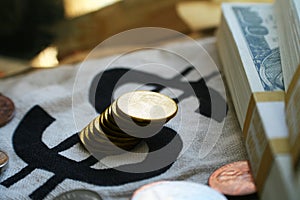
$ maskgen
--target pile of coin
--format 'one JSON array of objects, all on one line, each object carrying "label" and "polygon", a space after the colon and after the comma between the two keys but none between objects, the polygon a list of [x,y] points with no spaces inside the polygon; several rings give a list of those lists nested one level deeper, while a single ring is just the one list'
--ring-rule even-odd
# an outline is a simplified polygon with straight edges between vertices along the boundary
[{"label": "pile of coin", "polygon": [[144,138],[150,137],[158,133],[162,129],[163,125],[176,115],[178,108],[176,102],[172,99],[159,93],[148,91],[134,91],[122,95],[116,100],[102,113],[92,121],[79,133],[80,139],[88,151],[94,155],[103,154],[118,154],[132,149]]},{"label": "pile of coin", "polygon": [[[11,121],[14,116],[15,112],[15,107],[13,101],[9,98],[5,96],[0,93],[0,127],[4,126],[5,125],[9,122]],[[9,159],[9,158],[7,153],[1,150],[0,151],[0,173],[4,171],[7,167]]]}]

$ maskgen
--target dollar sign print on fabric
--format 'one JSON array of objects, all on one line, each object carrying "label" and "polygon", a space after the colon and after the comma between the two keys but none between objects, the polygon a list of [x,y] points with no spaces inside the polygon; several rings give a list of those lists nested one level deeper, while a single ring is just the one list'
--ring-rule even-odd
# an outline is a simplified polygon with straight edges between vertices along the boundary
[{"label": "dollar sign print on fabric", "polygon": [[[28,196],[33,199],[41,199],[45,197],[57,186],[66,179],[70,179],[100,186],[114,186],[146,179],[159,175],[167,171],[173,164],[176,160],[183,146],[183,141],[174,129],[164,127],[160,132],[164,134],[157,134],[144,140],[148,146],[149,152],[153,152],[162,148],[168,145],[165,157],[170,159],[170,164],[162,168],[144,173],[131,173],[120,170],[123,166],[105,169],[97,169],[90,167],[99,161],[92,156],[79,161],[77,161],[67,158],[59,153],[68,149],[80,142],[77,132],[62,142],[55,147],[49,148],[42,140],[43,133],[51,124],[55,124],[56,119],[40,106],[36,105],[31,108],[23,118],[16,129],[13,135],[13,146],[15,153],[28,165],[18,172],[0,183],[7,188],[12,186],[21,180],[37,169],[45,170],[54,174],[49,180],[35,190]],[[197,98],[200,103],[200,107],[195,112],[210,118],[211,114],[212,94],[218,103],[217,105],[223,106],[226,102],[218,92],[208,87],[205,82],[215,74],[203,78],[194,82],[181,82],[177,76],[170,79],[164,79],[156,75],[144,72],[131,70],[131,73],[136,79],[126,79],[120,84],[124,85],[133,82],[154,86],[152,91],[159,92],[166,87],[170,87],[178,89],[184,92],[174,100],[179,102],[193,94],[185,93],[185,89],[189,84],[194,90]],[[90,88],[90,94],[97,94],[94,96],[90,95],[90,102],[98,113],[102,113],[105,109],[110,104],[115,86],[119,79],[130,69],[120,68],[116,68],[102,72],[95,77]],[[160,158],[158,158],[150,154],[141,163],[129,164],[125,167],[133,168],[144,163],[150,163]],[[214,116],[216,121],[222,121],[226,114],[222,114]],[[184,76],[193,70],[193,67],[188,67],[181,73]]]}]

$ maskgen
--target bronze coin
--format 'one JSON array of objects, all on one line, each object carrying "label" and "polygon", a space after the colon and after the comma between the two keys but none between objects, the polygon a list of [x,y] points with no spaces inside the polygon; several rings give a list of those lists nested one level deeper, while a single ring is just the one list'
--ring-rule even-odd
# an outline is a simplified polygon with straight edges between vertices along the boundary
[{"label": "bronze coin", "polygon": [[5,169],[5,168],[7,164],[9,159],[8,155],[4,152],[0,150],[0,172]]},{"label": "bronze coin", "polygon": [[0,127],[1,127],[8,123],[13,117],[15,112],[15,108],[14,104],[11,99],[1,94],[0,95]]},{"label": "bronze coin", "polygon": [[218,169],[210,176],[209,181],[209,185],[214,189],[222,193],[227,195],[236,196],[247,195],[255,193],[257,191],[251,171],[250,166],[248,161],[237,161],[239,162],[234,162],[223,166]]}]

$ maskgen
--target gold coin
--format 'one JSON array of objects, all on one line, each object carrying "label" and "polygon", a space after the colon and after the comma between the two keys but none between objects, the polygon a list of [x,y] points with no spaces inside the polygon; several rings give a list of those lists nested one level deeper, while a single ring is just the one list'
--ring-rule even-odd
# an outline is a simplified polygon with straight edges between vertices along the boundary
[{"label": "gold coin", "polygon": [[93,126],[94,128],[94,132],[98,133],[102,137],[106,139],[108,139],[106,138],[110,135],[114,135],[113,134],[119,135],[121,133],[114,132],[116,133],[112,133],[108,128],[106,132],[102,127],[104,126],[101,124],[101,120],[102,116],[101,114],[94,122]]},{"label": "gold coin", "polygon": [[115,123],[117,127],[126,133],[130,133],[131,131],[135,132],[138,129],[143,128],[150,125],[153,126],[161,127],[163,126],[165,122],[159,121],[155,121],[141,122],[135,121],[127,116],[126,116],[119,112],[118,111],[116,102],[113,102],[111,106],[111,114],[114,120],[114,125]]},{"label": "gold coin", "polygon": [[109,146],[109,147],[98,142],[87,140],[86,138],[82,138],[83,142],[83,143],[85,147],[89,152],[93,154],[100,153],[106,153],[104,154],[110,153],[115,151],[115,149],[112,149],[112,146]]},{"label": "gold coin", "polygon": [[133,125],[134,121],[132,121],[129,117],[125,115],[121,116],[117,110],[116,101],[112,103],[110,107],[110,111],[111,113],[112,119],[117,126],[121,123],[126,126],[126,125],[129,126]]},{"label": "gold coin", "polygon": [[[127,138],[133,136],[131,136],[126,133],[134,132],[136,127],[136,126],[140,126],[136,124],[128,121],[126,119],[122,119],[118,116],[116,116],[118,114],[112,114],[112,105],[109,107],[102,113],[103,117],[100,122],[101,125],[106,126],[101,128],[103,128],[105,132],[109,129],[113,131],[109,133],[117,133],[115,136]],[[118,124],[115,121],[113,115],[115,115],[116,120],[117,120]],[[117,125],[121,125],[122,129]],[[115,105],[115,104],[116,103],[112,104]]]},{"label": "gold coin", "polygon": [[134,129],[138,127],[143,127],[147,126],[151,123],[153,125],[157,124],[162,125],[166,122],[165,121],[161,122],[162,121],[137,121],[132,118],[132,117],[125,115],[117,109],[117,103],[115,100],[110,107],[111,111],[110,112],[115,124],[118,126],[122,126],[122,128],[127,127],[130,131],[130,128]]},{"label": "gold coin", "polygon": [[82,130],[79,134],[80,139],[83,144],[84,144],[84,143],[86,136],[86,128],[88,127],[86,127],[83,129]]},{"label": "gold coin", "polygon": [[98,117],[95,119],[85,128],[84,136],[85,135],[86,140],[91,141],[89,142],[94,142],[95,144],[99,143],[99,145],[104,145],[108,144],[108,140],[104,137],[101,136],[98,132],[93,129],[93,124],[92,122],[94,122]]},{"label": "gold coin", "polygon": [[114,119],[113,118],[111,108],[111,104],[107,109],[107,117],[110,122],[114,123]]},{"label": "gold coin", "polygon": [[93,153],[94,152],[108,152],[115,151],[115,145],[114,145],[103,138],[98,136],[97,134],[91,133],[87,128],[85,131],[85,135],[82,136],[81,139],[83,142],[83,143],[88,150]]},{"label": "gold coin", "polygon": [[125,138],[115,137],[109,134],[110,132],[105,133],[99,124],[99,118],[101,119],[101,116],[95,121],[94,127],[96,128],[97,132],[97,136],[101,137],[102,139],[106,141],[107,144],[112,145],[122,146],[123,147],[130,146],[139,142],[139,139],[132,137]]},{"label": "gold coin", "polygon": [[106,135],[111,136],[117,137],[125,139],[126,138],[132,138],[134,137],[130,136],[122,131],[122,130],[117,127],[113,124],[112,124],[108,121],[106,119],[103,113],[100,118],[100,125],[103,130],[104,131]]},{"label": "gold coin", "polygon": [[[79,134],[80,140],[84,146],[88,151],[94,155],[97,154],[104,154],[108,155],[113,154],[117,154],[122,152],[122,149],[118,148],[118,147],[107,140],[105,140],[89,130],[90,123],[89,125],[82,130]],[[94,119],[92,122],[95,121]]]},{"label": "gold coin", "polygon": [[80,136],[78,137],[84,136],[84,129],[80,131],[78,135]]},{"label": "gold coin", "polygon": [[86,133],[86,129],[83,130],[85,131],[80,132],[79,136],[80,138],[80,140],[86,149],[91,150],[89,149],[95,148],[95,146],[93,142],[92,144],[92,139],[91,141]]},{"label": "gold coin", "polygon": [[106,109],[102,115],[103,115],[104,119],[103,119],[105,126],[115,131],[121,131],[119,128],[114,122],[109,115],[109,109],[110,107]]},{"label": "gold coin", "polygon": [[159,132],[163,127],[165,123],[165,121],[149,121],[148,123],[140,122],[136,123],[134,120],[129,121],[127,116],[127,120],[126,118],[125,120],[123,115],[119,115],[116,102],[114,102],[111,106],[111,110],[112,114],[115,119],[115,122],[122,131],[131,136],[139,138],[147,138],[152,136]]},{"label": "gold coin", "polygon": [[99,116],[98,116],[87,125],[83,130],[81,138],[84,138],[85,143],[89,145],[89,146],[93,146],[95,148],[99,148],[97,147],[102,146],[101,148],[105,147],[109,147],[112,145],[111,143],[100,129],[95,129],[94,126],[95,123],[99,122]]},{"label": "gold coin", "polygon": [[0,151],[0,173],[6,169],[8,161],[9,161],[9,158],[7,153],[1,150]]},{"label": "gold coin", "polygon": [[78,134],[80,139],[80,140],[83,145],[85,146],[85,136],[83,131],[82,131]]},{"label": "gold coin", "polygon": [[104,116],[105,116],[106,123],[112,125],[107,127],[112,127],[112,129],[118,132],[122,132],[128,137],[127,131],[129,127],[130,127],[134,124],[119,116],[116,112],[115,105],[115,101],[107,110],[107,111]]},{"label": "gold coin", "polygon": [[97,135],[93,132],[90,131],[88,126],[85,130],[85,134],[84,134],[86,139],[89,141],[96,141],[100,143],[105,143],[105,140],[103,138],[97,137]]},{"label": "gold coin", "polygon": [[152,121],[161,121],[165,122],[167,121],[176,115],[178,108],[176,102],[172,99],[162,94],[150,91],[135,91],[124,94],[117,99],[116,104],[117,112],[121,113],[126,116],[136,121],[140,122],[144,122],[148,123]]},{"label": "gold coin", "polygon": [[132,145],[138,143],[136,142],[141,140],[140,139],[134,138],[133,137],[129,138],[116,137],[111,135],[107,133],[104,134],[106,135],[102,137],[106,137],[106,139],[110,142],[114,144],[118,144],[120,146]]}]

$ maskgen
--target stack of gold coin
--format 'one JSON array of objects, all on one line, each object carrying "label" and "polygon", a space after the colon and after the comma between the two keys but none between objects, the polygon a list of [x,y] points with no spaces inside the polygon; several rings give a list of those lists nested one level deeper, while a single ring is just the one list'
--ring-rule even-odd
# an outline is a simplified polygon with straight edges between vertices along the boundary
[{"label": "stack of gold coin", "polygon": [[176,115],[178,108],[176,102],[172,99],[159,93],[148,91],[135,91],[124,94],[115,101],[102,113],[87,125],[79,134],[81,141],[87,149],[93,154],[116,154],[132,149],[144,138],[150,137],[158,133],[163,127],[163,125]]}]

